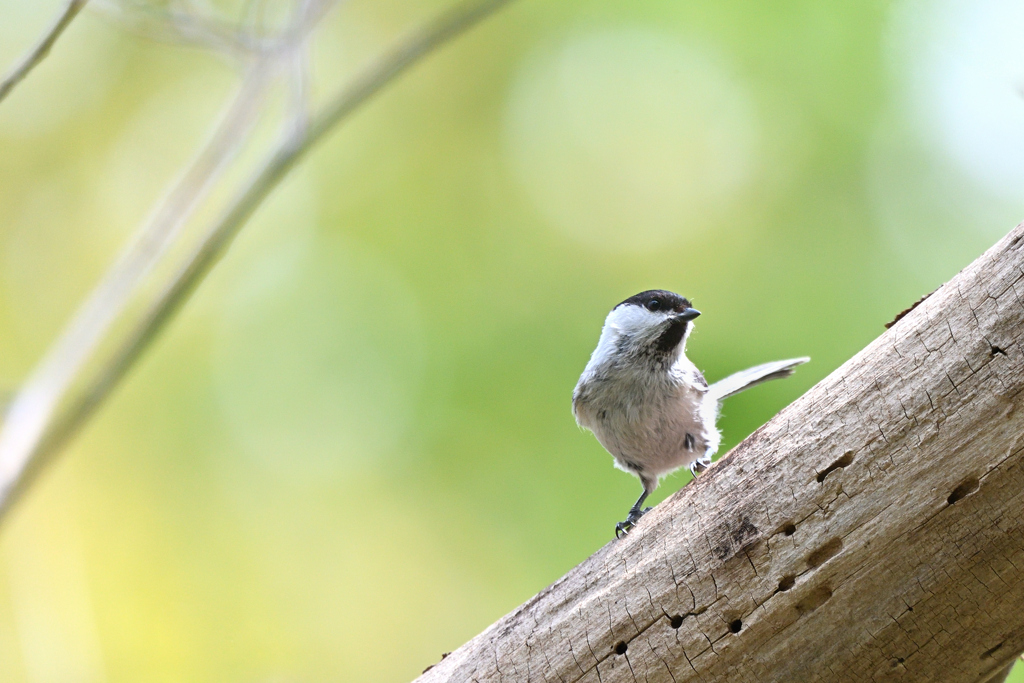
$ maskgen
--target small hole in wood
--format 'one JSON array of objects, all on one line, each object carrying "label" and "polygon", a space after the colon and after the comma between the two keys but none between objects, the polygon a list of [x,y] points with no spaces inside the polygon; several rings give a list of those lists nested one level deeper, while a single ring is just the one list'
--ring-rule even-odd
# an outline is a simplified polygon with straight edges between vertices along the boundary
[{"label": "small hole in wood", "polygon": [[682,615],[677,615],[671,618],[670,623],[673,629],[680,629],[684,619]]},{"label": "small hole in wood", "polygon": [[733,633],[739,633],[742,628],[742,622],[740,619],[736,619],[729,624],[729,630]]},{"label": "small hole in wood", "polygon": [[990,657],[1003,647],[1004,643],[1000,641],[1000,643],[986,651],[980,656],[980,659],[984,659]]},{"label": "small hole in wood", "polygon": [[828,560],[840,552],[843,546],[841,538],[833,538],[808,556],[807,561],[808,567],[813,569],[823,564]]},{"label": "small hole in wood", "polygon": [[626,654],[628,647],[626,643],[621,641],[615,645],[614,650],[616,654],[621,655]]},{"label": "small hole in wood", "polygon": [[792,523],[786,523],[782,528],[782,533],[787,536],[792,536],[796,531],[796,525]]},{"label": "small hole in wood", "polygon": [[996,354],[1006,356],[1006,351],[998,346],[994,345],[990,345],[990,356],[995,358]]},{"label": "small hole in wood", "polygon": [[827,602],[832,596],[832,592],[830,588],[826,586],[820,586],[808,592],[795,606],[797,613],[802,616],[811,612]]},{"label": "small hole in wood", "polygon": [[950,494],[947,499],[947,503],[951,505],[964,498],[977,490],[980,483],[978,479],[974,477],[970,477],[957,486]]},{"label": "small hole in wood", "polygon": [[822,483],[826,478],[830,474],[835,470],[844,468],[852,464],[854,457],[853,451],[848,451],[816,476],[817,483]]},{"label": "small hole in wood", "polygon": [[790,590],[795,584],[795,577],[790,575],[786,575],[779,581],[778,588],[778,592],[784,592]]}]

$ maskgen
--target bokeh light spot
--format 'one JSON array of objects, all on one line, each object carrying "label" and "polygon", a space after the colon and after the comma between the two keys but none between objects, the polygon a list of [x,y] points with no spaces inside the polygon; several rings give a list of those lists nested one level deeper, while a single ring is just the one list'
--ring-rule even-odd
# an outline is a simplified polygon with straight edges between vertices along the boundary
[{"label": "bokeh light spot", "polygon": [[308,244],[279,248],[256,260],[228,298],[219,331],[214,364],[219,399],[232,435],[256,461],[274,473],[306,481],[374,464],[406,435],[418,389],[422,363],[421,332],[416,298],[389,265],[367,251],[320,234]]},{"label": "bokeh light spot", "polygon": [[744,86],[723,67],[713,51],[685,43],[672,36],[648,29],[604,30],[577,36],[558,46],[540,50],[522,66],[508,97],[505,133],[508,161],[530,200],[548,222],[566,234],[596,246],[637,251],[654,249],[704,229],[751,183],[758,163],[758,124],[752,99]]},{"label": "bokeh light spot", "polygon": [[891,28],[890,57],[919,128],[930,145],[941,150],[988,190],[1005,198],[1020,199],[1024,194],[1024,39],[1024,4],[1016,0],[944,0],[937,2],[906,0],[896,10]]},{"label": "bokeh light spot", "polygon": [[925,288],[933,287],[965,265],[964,254],[978,254],[1004,234],[1007,226],[1019,222],[1024,208],[1024,94],[1024,45],[1017,38],[1024,29],[1024,5],[996,0],[978,2],[905,0],[893,7],[885,42],[891,77],[891,99],[888,110],[880,117],[867,150],[867,187],[872,211],[890,245]]}]

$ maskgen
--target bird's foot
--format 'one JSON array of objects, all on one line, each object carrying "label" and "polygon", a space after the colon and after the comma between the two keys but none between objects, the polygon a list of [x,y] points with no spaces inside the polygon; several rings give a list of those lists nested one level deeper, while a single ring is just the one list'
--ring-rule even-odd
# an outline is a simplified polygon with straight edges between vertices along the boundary
[{"label": "bird's foot", "polygon": [[635,507],[630,509],[627,519],[616,524],[615,531],[617,538],[622,538],[630,532],[640,519],[641,517],[652,509],[650,506],[641,510]]},{"label": "bird's foot", "polygon": [[690,472],[694,478],[703,473],[711,465],[711,461],[710,457],[705,459],[699,459],[694,461],[689,467]]}]

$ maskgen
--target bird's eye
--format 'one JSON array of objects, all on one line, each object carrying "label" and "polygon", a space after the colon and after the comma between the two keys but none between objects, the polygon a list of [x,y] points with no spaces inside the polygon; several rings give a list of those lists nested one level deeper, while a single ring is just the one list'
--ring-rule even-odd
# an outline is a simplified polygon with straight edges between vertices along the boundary
[{"label": "bird's eye", "polygon": [[658,311],[661,307],[661,303],[658,299],[653,299],[646,304],[647,309],[653,312]]}]

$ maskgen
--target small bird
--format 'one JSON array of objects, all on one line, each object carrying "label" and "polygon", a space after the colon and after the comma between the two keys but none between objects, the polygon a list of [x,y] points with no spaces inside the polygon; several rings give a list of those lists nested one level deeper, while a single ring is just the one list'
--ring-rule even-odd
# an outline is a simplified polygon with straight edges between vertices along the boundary
[{"label": "small bird", "polygon": [[616,537],[626,535],[650,508],[641,508],[646,498],[656,489],[660,478],[682,467],[689,467],[694,476],[707,468],[722,439],[716,425],[721,401],[754,385],[791,375],[795,367],[810,360],[806,357],[768,363],[735,373],[709,386],[701,372],[685,355],[685,343],[700,312],[685,298],[667,290],[648,290],[631,297],[614,307],[605,320],[599,342],[577,384],[571,401],[577,424],[593,432],[600,443],[613,455],[616,467],[639,477],[644,491],[630,510],[626,519],[616,525]]}]

